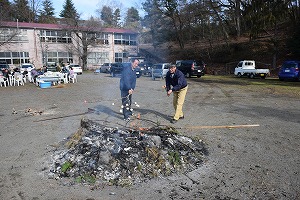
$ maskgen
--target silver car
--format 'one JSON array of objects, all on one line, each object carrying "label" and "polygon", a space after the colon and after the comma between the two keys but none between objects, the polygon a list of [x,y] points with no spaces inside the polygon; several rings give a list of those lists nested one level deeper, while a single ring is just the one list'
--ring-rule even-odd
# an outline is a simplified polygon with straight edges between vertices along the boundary
[{"label": "silver car", "polygon": [[166,74],[169,70],[169,68],[171,64],[169,63],[157,63],[159,64],[155,64],[153,65],[151,74],[152,80],[155,80],[155,78],[165,78],[166,76]]},{"label": "silver car", "polygon": [[103,63],[105,64],[101,65],[100,69],[100,73],[110,73],[111,71],[111,63]]}]

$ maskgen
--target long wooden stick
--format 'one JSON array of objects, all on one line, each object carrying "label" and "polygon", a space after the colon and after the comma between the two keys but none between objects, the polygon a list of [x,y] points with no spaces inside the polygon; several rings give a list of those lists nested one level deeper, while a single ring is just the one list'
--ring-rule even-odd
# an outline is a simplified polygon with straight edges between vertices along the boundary
[{"label": "long wooden stick", "polygon": [[224,128],[243,128],[254,127],[258,127],[261,125],[257,124],[253,124],[251,125],[229,125],[213,126],[187,126],[182,128],[187,129],[209,129]]}]

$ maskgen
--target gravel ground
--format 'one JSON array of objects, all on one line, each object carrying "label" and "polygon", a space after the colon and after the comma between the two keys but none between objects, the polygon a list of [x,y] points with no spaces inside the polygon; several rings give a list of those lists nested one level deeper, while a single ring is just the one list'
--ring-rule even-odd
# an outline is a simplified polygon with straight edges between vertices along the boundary
[{"label": "gravel ground", "polygon": [[[300,199],[300,149],[299,145],[300,139],[300,104],[299,97],[287,97],[273,94],[266,91],[259,92],[225,82],[217,84],[211,81],[206,81],[202,79],[188,79],[189,88],[184,107],[185,118],[174,125],[182,134],[199,137],[207,144],[209,155],[202,167],[185,175],[180,174],[173,176],[155,179],[128,187],[104,186],[93,187],[85,185],[69,185],[67,181],[50,179],[45,174],[46,169],[45,164],[55,146],[70,135],[77,131],[80,125],[80,120],[84,117],[112,127],[120,127],[124,125],[120,111],[119,78],[113,78],[105,74],[84,73],[78,77],[78,82],[69,84],[56,88],[41,89],[27,82],[25,86],[0,88],[1,101],[0,114],[0,199],[33,200],[53,199],[61,200],[140,199],[283,199]],[[173,112],[171,97],[167,97],[162,88],[165,83],[161,80],[152,81],[149,77],[140,77],[137,82],[137,86],[133,99],[141,106],[134,109],[136,113],[140,113],[142,119],[149,119],[162,124],[172,125],[168,122]],[[221,126],[238,125],[260,125],[253,127],[225,128]],[[31,115],[24,113],[29,107],[34,111],[42,111],[42,114]],[[95,112],[87,112],[89,108],[93,108]],[[17,110],[17,114],[12,114],[13,109]]]}]

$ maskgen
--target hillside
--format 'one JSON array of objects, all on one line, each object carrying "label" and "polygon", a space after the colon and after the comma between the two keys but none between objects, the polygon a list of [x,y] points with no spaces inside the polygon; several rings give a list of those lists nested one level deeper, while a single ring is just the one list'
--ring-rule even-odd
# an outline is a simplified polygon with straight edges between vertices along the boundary
[{"label": "hillside", "polygon": [[[249,59],[257,62],[259,68],[269,68],[272,76],[276,75],[279,67],[282,62],[287,59],[289,54],[286,45],[287,38],[283,31],[279,36],[277,42],[278,46],[276,51],[274,46],[275,40],[271,34],[262,36],[258,39],[250,41],[248,37],[233,38],[229,41],[215,41],[214,43],[205,41],[200,41],[192,43],[186,44],[184,49],[180,49],[175,43],[165,43],[158,48],[154,49],[151,44],[140,44],[140,53],[153,63],[158,62],[169,62],[174,63],[178,60],[185,59],[196,59],[203,60],[207,65],[207,73],[214,74],[233,74],[234,68],[239,60]],[[275,52],[277,52],[275,57]]]}]

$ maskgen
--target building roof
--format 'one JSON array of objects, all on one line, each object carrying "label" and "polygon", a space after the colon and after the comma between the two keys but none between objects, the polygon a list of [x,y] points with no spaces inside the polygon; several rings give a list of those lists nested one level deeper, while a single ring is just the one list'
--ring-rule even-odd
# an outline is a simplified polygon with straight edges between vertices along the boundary
[{"label": "building roof", "polygon": [[[68,25],[58,24],[49,24],[37,23],[19,22],[6,22],[2,21],[1,23],[0,21],[0,27],[17,27],[25,29],[37,29],[56,30],[71,29],[72,27]],[[94,28],[94,26],[92,31],[98,32],[97,31],[101,32],[110,33],[122,33],[133,34],[137,34],[137,32],[127,29],[109,28],[98,27]],[[87,27],[81,26],[82,27],[77,27],[77,29],[83,29],[81,30],[87,29]]]}]

